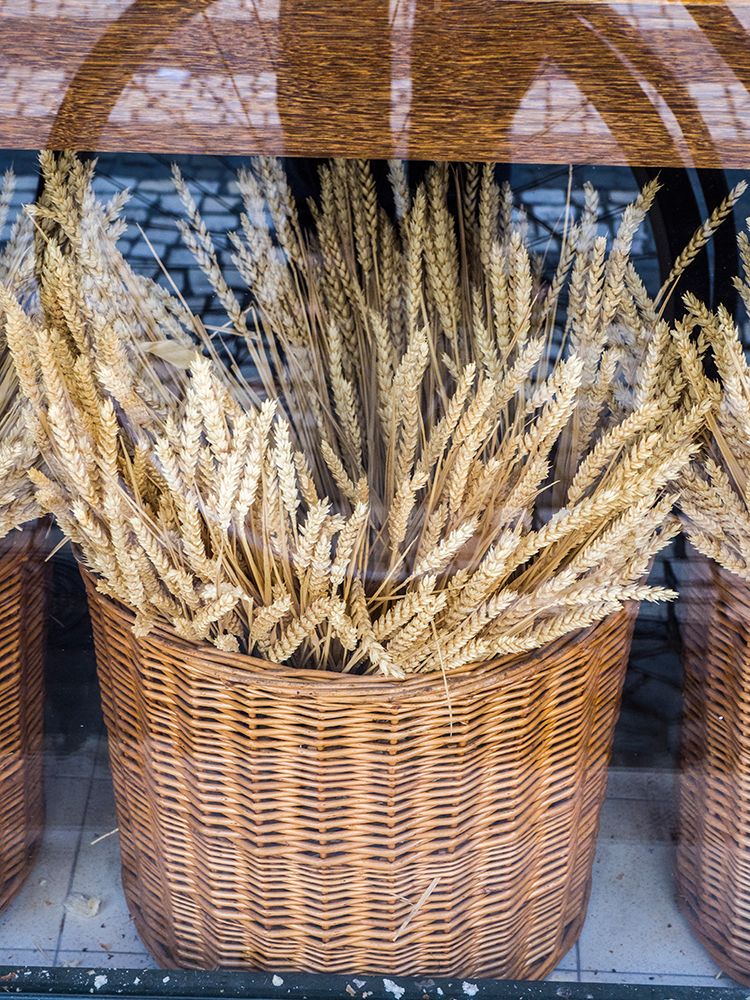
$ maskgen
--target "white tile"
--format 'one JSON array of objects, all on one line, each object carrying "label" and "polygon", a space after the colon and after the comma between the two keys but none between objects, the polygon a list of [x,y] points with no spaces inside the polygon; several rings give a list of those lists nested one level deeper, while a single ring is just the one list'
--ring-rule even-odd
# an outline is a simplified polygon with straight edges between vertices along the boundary
[{"label": "white tile", "polygon": [[145,951],[122,953],[96,952],[93,948],[86,951],[78,951],[72,950],[59,952],[57,964],[58,967],[69,967],[85,969],[90,968],[125,969],[154,969],[158,967]]},{"label": "white tile", "polygon": [[[710,985],[721,988],[746,989],[746,988],[723,973],[720,975],[706,978],[704,977],[692,977],[696,980],[695,985]],[[706,980],[698,984],[697,980],[703,978]]]},{"label": "white tile", "polygon": [[737,986],[734,982],[723,977],[718,979],[713,976],[693,976],[674,974],[658,974],[645,972],[635,973],[611,972],[603,972],[587,969],[581,969],[581,984],[588,984],[605,983],[678,986],[701,986],[725,988],[731,988]]},{"label": "white tile", "polygon": [[109,761],[107,736],[105,731],[101,737],[97,751],[94,766],[94,777],[100,779],[111,780],[111,773]]},{"label": "white tile", "polygon": [[547,977],[546,981],[555,982],[578,982],[579,980],[577,970],[569,970],[557,969]]},{"label": "white tile", "polygon": [[670,844],[674,842],[675,817],[674,812],[674,805],[671,799],[633,800],[607,798],[603,805],[600,819],[599,846],[603,847],[614,844],[635,843],[650,846]]},{"label": "white tile", "polygon": [[42,953],[41,964],[51,964],[54,958],[63,910],[63,903],[66,898],[89,785],[88,781],[72,778],[59,778],[47,780],[47,811],[44,836],[39,856],[23,887],[18,894],[0,916],[0,949],[37,949]]},{"label": "white tile", "polygon": [[53,777],[90,778],[95,764],[99,740],[98,733],[94,732],[86,735],[80,744],[70,751],[63,745],[56,746],[53,741],[48,740],[44,752],[44,762],[45,774]]},{"label": "white tile", "polygon": [[674,854],[672,847],[661,844],[652,845],[633,841],[610,842],[600,840],[594,867],[592,894],[587,917],[579,943],[582,968],[604,972],[624,972],[713,976],[719,971],[701,946],[693,937],[674,900],[675,890],[673,874]]},{"label": "white tile", "polygon": [[145,949],[137,935],[125,901],[121,883],[119,837],[117,833],[92,845],[96,838],[113,830],[117,826],[111,782],[107,780],[94,780],[72,885],[73,892],[100,900],[99,912],[94,916],[66,912],[60,944],[61,951],[84,951],[106,954],[112,952],[143,953]]},{"label": "white tile", "polygon": [[675,772],[671,770],[651,770],[613,767],[609,769],[607,795],[608,799],[639,799],[656,800],[673,797],[675,792],[676,776]]},{"label": "white tile", "polygon": [[39,951],[27,949],[12,949],[0,948],[0,967],[5,966],[39,966],[47,964]]},{"label": "white tile", "polygon": [[578,955],[578,946],[576,943],[561,960],[558,965],[556,971],[562,971],[577,970],[579,958]]}]

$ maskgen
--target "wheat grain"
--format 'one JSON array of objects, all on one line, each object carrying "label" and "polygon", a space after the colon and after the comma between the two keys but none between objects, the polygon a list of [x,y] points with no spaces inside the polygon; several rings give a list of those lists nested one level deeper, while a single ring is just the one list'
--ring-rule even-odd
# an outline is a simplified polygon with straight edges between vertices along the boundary
[{"label": "wheat grain", "polygon": [[[588,187],[581,219],[567,218],[561,258],[548,281],[527,246],[524,221],[490,167],[428,167],[424,179],[410,186],[403,164],[389,165],[396,221],[381,204],[369,163],[336,161],[321,167],[320,190],[304,223],[280,162],[263,158],[237,178],[245,212],[228,241],[249,293],[244,308],[222,274],[215,243],[182,176],[174,174],[186,217],[181,233],[249,351],[252,387],[236,366],[224,366],[210,334],[179,298],[135,276],[117,249],[123,201],[101,206],[91,190],[91,171],[69,157],[42,160],[50,189],[37,208],[45,318],[16,305],[14,288],[0,300],[29,422],[48,472],[32,477],[39,502],[77,543],[105,589],[134,608],[140,631],[165,623],[187,638],[303,665],[393,677],[531,649],[610,614],[628,600],[668,599],[665,591],[642,588],[645,561],[673,534],[672,490],[696,453],[695,439],[716,408],[715,392],[697,377],[702,341],[682,369],[679,356],[694,325],[706,342],[714,338],[726,377],[724,431],[739,427],[747,404],[727,316],[691,311],[674,339],[643,288],[629,260],[633,236],[655,194],[652,184],[625,213],[612,249],[596,234],[598,198]],[[707,466],[706,488],[725,494],[728,482]],[[744,554],[728,523],[718,544]],[[24,449],[0,451],[0,468],[13,466]],[[0,493],[17,506],[16,479],[9,478]]]}]

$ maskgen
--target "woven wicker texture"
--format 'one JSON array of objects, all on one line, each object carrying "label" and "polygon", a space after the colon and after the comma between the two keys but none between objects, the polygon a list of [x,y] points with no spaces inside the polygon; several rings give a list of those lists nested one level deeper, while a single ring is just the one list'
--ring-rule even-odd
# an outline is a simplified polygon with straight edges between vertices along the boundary
[{"label": "woven wicker texture", "polygon": [[449,678],[450,706],[440,673],[396,682],[377,677],[347,677],[276,666],[184,642],[160,630],[136,641],[130,613],[99,593],[85,570],[118,811],[125,892],[140,935],[151,953],[164,965],[518,977],[542,977],[576,940],[585,914],[606,771],[632,629],[632,615],[626,612],[533,656],[455,671]]},{"label": "woven wicker texture", "polygon": [[738,577],[692,551],[690,578],[680,592],[684,673],[684,697],[681,770],[679,805],[678,897],[697,936],[718,963],[728,974],[750,986],[750,586]]},{"label": "woven wicker texture", "polygon": [[45,632],[45,567],[39,548],[41,527],[12,533],[0,550],[0,906],[5,905],[20,887],[33,862],[43,829],[42,746],[43,726],[43,663]]}]

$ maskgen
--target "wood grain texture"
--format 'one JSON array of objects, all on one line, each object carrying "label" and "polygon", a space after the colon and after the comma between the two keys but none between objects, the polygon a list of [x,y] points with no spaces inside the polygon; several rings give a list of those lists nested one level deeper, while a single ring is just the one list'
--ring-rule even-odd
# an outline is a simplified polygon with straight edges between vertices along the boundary
[{"label": "wood grain texture", "polygon": [[595,0],[454,0],[449,4],[426,0],[257,0],[114,0],[106,5],[79,0],[18,0],[0,7],[0,145],[11,148],[37,147],[231,154],[331,155],[552,162],[600,162],[636,165],[750,167],[750,3],[744,2],[642,0],[632,3]]}]

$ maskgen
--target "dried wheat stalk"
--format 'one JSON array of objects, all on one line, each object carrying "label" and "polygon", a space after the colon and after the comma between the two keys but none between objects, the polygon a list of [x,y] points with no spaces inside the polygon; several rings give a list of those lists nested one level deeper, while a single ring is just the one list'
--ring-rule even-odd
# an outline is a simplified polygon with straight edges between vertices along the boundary
[{"label": "dried wheat stalk", "polygon": [[[713,313],[689,293],[685,296],[686,316],[676,327],[673,336],[685,360],[683,366],[689,378],[692,399],[711,400],[713,404],[703,436],[703,450],[685,473],[680,504],[687,535],[698,550],[745,579],[750,580],[750,369],[742,347],[738,328],[729,312],[722,305]],[[743,275],[734,280],[745,306],[750,308],[750,257],[747,234],[741,233],[738,239]],[[709,348],[719,380],[708,378],[702,361]]]},{"label": "dried wheat stalk", "polygon": [[[5,315],[0,305],[0,540],[13,529],[38,516],[39,512],[27,471],[38,463],[38,454],[33,435],[28,426],[12,360],[5,338]],[[0,286],[30,310],[35,308],[32,227],[29,218],[20,213],[11,226],[7,241],[0,251]],[[4,175],[0,191],[0,231],[7,222],[15,184],[14,174],[10,170]]]},{"label": "dried wheat stalk", "polygon": [[91,192],[91,166],[43,155],[46,196],[36,208],[46,321],[38,322],[5,296],[10,344],[48,471],[33,474],[40,502],[79,547],[103,590],[134,609],[141,632],[165,622],[184,637],[295,664],[397,677],[530,650],[609,615],[628,601],[668,599],[673,593],[641,584],[653,555],[675,534],[674,484],[694,455],[709,403],[693,399],[674,344],[629,261],[631,241],[656,192],[653,184],[626,210],[611,250],[596,234],[596,197],[588,189],[583,217],[567,224],[558,271],[545,283],[512,216],[511,192],[497,187],[492,172],[434,166],[412,192],[399,164],[391,164],[396,219],[384,209],[368,163],[335,161],[322,167],[320,198],[310,205],[314,225],[303,229],[280,163],[263,159],[238,178],[244,204],[241,231],[230,234],[236,264],[248,285],[250,304],[241,304],[223,279],[214,247],[184,180],[174,175],[185,206],[184,236],[227,311],[228,331],[245,338],[255,370],[251,384],[218,362],[211,337],[179,298],[134,275],[116,250],[121,204],[101,206]]}]

